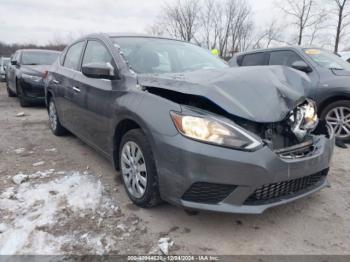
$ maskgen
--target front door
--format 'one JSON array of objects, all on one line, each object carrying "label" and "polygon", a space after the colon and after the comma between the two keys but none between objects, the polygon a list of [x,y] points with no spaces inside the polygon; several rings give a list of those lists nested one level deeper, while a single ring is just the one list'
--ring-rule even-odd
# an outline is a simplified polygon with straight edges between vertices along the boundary
[{"label": "front door", "polygon": [[[112,111],[112,106],[118,93],[118,80],[96,79],[87,77],[80,72],[75,75],[75,86],[74,109],[76,116],[75,122],[84,138],[107,155],[109,154],[108,150],[110,147],[110,141],[108,140],[110,137],[109,131],[111,130],[113,109]],[[104,44],[97,40],[88,40],[82,61],[82,65],[92,63],[110,63],[113,67],[117,67],[112,56]]]}]

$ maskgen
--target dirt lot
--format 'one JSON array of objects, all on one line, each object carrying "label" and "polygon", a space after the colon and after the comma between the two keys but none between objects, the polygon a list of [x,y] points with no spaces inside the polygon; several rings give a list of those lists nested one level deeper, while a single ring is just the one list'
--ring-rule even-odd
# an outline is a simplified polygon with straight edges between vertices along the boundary
[{"label": "dirt lot", "polygon": [[[60,254],[64,253],[83,254],[154,254],[159,253],[160,245],[163,249],[169,246],[169,254],[350,254],[350,149],[336,149],[329,178],[332,186],[312,196],[294,203],[269,210],[262,215],[239,215],[208,213],[202,213],[192,216],[180,209],[167,204],[151,209],[141,209],[131,204],[122,186],[118,175],[107,161],[74,136],[58,137],[53,136],[48,128],[47,113],[43,107],[21,108],[16,98],[7,98],[5,86],[2,82],[0,88],[0,254]],[[21,117],[15,116],[21,112],[26,114]]]}]

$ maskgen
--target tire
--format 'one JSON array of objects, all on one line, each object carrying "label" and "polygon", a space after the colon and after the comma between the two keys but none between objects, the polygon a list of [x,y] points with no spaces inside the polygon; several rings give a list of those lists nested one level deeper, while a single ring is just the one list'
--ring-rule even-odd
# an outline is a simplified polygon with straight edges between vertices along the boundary
[{"label": "tire", "polygon": [[[120,171],[125,189],[132,202],[137,205],[144,208],[154,207],[162,202],[160,196],[159,192],[157,171],[151,147],[144,133],[139,129],[133,129],[125,134],[122,139],[119,150],[119,161]],[[130,152],[128,149],[134,150],[134,152]],[[127,154],[128,151],[130,155]]]},{"label": "tire", "polygon": [[52,98],[50,100],[49,98],[48,106],[49,122],[50,128],[54,135],[58,136],[62,136],[67,134],[68,133],[67,129],[62,126],[59,119],[54,101]]},{"label": "tire", "polygon": [[[337,140],[344,142],[350,142],[350,100],[339,100],[341,101],[337,101],[330,104],[322,111],[321,115],[321,119],[324,120],[333,127],[336,137]],[[349,132],[345,131],[348,130]],[[342,111],[343,113],[340,112]]]},{"label": "tire", "polygon": [[16,86],[17,96],[19,100],[21,107],[27,107],[31,105],[25,98],[23,94],[23,91],[21,86],[18,80],[16,80]]},{"label": "tire", "polygon": [[7,90],[8,97],[14,97],[17,95],[15,93],[11,91],[8,85],[8,83],[6,88]]}]

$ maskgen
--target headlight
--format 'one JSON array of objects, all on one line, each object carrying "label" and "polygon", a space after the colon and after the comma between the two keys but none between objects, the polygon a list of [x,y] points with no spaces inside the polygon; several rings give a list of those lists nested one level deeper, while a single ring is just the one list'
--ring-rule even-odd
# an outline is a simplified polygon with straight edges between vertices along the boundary
[{"label": "headlight", "polygon": [[312,131],[317,127],[318,123],[317,109],[316,106],[315,102],[309,99],[306,99],[306,101],[297,107],[292,113],[289,119],[291,123],[292,130],[298,139],[302,140],[305,136],[307,133]]},{"label": "headlight", "polygon": [[22,74],[22,78],[24,79],[31,80],[37,82],[41,81],[42,79],[42,77],[41,76],[37,76],[25,74]]},{"label": "headlight", "polygon": [[171,116],[176,127],[179,132],[183,135],[189,138],[196,140],[221,146],[244,150],[253,150],[260,146],[262,143],[244,131],[244,130],[230,124],[217,119],[212,118],[208,118],[186,115],[182,115],[178,113],[171,112]]}]

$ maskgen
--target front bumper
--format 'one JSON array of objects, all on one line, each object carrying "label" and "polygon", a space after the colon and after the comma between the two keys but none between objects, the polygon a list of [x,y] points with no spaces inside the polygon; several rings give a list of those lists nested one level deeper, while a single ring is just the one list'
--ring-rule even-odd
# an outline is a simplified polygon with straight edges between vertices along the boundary
[{"label": "front bumper", "polygon": [[[314,143],[315,150],[307,157],[292,159],[283,159],[266,146],[254,152],[245,152],[206,144],[190,140],[180,135],[172,137],[158,135],[154,137],[155,145],[155,154],[158,170],[161,197],[165,200],[177,205],[192,209],[234,213],[240,213],[259,214],[271,207],[287,203],[314,193],[328,185],[326,177],[334,147],[334,137],[328,138],[324,136],[314,136]],[[257,190],[264,190],[276,197],[255,202],[247,202]],[[282,196],[277,192],[290,190],[294,192]],[[201,192],[202,188],[196,185],[204,185],[205,193]],[[200,197],[191,198],[191,193]],[[312,180],[315,175],[318,180]],[[301,187],[306,183],[307,187]],[[299,188],[303,190],[295,190]]]},{"label": "front bumper", "polygon": [[31,102],[44,102],[45,100],[45,93],[44,84],[43,80],[39,81],[35,81],[30,79],[23,79],[23,77],[20,81],[21,89],[22,87],[23,97],[24,99]]},{"label": "front bumper", "polygon": [[5,81],[6,79],[6,75],[3,73],[1,73],[0,76],[0,81]]}]

